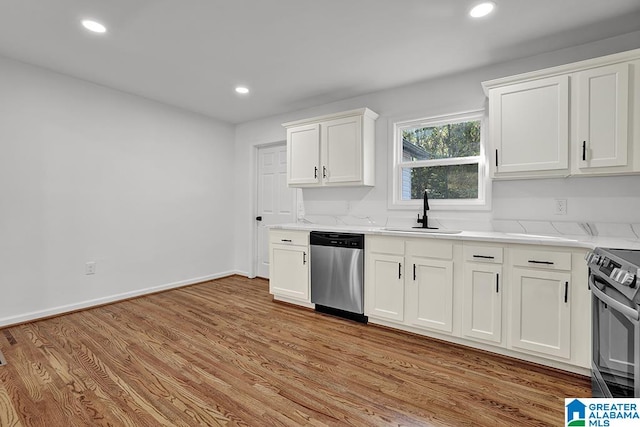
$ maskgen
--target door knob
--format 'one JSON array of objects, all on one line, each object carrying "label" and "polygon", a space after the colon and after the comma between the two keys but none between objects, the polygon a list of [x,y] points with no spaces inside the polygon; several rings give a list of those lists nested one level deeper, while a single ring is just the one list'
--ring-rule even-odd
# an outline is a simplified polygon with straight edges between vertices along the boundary
[{"label": "door knob", "polygon": [[254,219],[256,219],[256,221],[262,221],[262,216],[258,216]]}]

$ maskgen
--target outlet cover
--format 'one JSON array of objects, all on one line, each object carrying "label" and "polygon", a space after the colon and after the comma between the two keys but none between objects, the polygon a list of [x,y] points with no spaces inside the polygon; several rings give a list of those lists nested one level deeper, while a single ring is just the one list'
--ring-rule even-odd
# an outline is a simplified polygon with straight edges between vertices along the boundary
[{"label": "outlet cover", "polygon": [[557,215],[566,215],[567,213],[567,199],[555,199],[554,209],[554,213]]},{"label": "outlet cover", "polygon": [[96,262],[94,261],[90,261],[92,262],[86,262],[85,267],[85,274],[88,275],[92,275],[96,273]]}]

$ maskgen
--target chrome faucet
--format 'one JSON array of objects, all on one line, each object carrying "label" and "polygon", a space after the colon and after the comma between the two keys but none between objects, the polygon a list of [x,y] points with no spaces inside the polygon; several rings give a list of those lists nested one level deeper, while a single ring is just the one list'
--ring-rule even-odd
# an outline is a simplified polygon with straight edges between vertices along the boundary
[{"label": "chrome faucet", "polygon": [[429,209],[428,196],[427,189],[424,190],[423,207],[423,216],[421,220],[419,213],[418,216],[417,223],[422,224],[421,226],[413,227],[413,228],[436,229],[438,228],[436,227],[429,227],[428,224],[428,217],[427,212],[430,208]]}]

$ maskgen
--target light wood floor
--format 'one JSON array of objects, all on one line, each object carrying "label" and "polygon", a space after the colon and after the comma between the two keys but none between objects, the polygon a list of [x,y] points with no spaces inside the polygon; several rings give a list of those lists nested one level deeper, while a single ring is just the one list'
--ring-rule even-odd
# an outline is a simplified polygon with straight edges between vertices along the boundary
[{"label": "light wood floor", "polygon": [[45,320],[0,330],[0,347],[9,364],[0,368],[0,426],[78,426],[347,425],[366,426],[383,425],[484,426],[563,425],[563,397],[590,397],[589,379],[417,336],[340,319],[271,301],[266,281],[235,276]]}]

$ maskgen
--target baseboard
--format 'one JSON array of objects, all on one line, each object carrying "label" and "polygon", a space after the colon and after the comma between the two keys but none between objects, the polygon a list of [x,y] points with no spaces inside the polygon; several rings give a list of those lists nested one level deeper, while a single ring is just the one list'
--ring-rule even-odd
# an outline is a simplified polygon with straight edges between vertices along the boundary
[{"label": "baseboard", "polygon": [[52,308],[44,310],[35,311],[15,316],[0,318],[0,328],[33,321],[94,307],[145,295],[195,284],[234,275],[246,275],[241,272],[233,271],[229,271],[166,284],[114,295],[104,297]]}]

